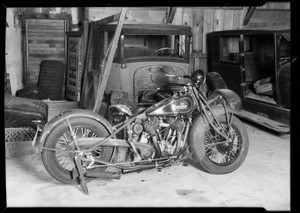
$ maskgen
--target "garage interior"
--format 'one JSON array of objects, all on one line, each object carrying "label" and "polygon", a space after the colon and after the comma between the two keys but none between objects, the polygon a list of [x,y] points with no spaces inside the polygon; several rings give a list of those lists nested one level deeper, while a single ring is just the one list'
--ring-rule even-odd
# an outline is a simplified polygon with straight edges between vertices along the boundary
[{"label": "garage interior", "polygon": [[[173,166],[167,167],[160,170],[153,169],[125,174],[118,181],[98,178],[87,182],[90,195],[85,195],[79,185],[68,185],[60,183],[51,177],[44,168],[40,153],[36,153],[32,145],[36,130],[35,126],[10,128],[10,132],[5,131],[5,169],[6,207],[13,207],[225,207],[257,207],[272,211],[290,211],[294,205],[291,198],[291,137],[289,133],[279,133],[245,119],[241,119],[246,127],[250,143],[248,154],[243,164],[234,172],[223,175],[216,175],[205,172],[190,159]],[[114,35],[107,32],[103,34],[91,27],[91,22],[96,26],[104,22],[117,23],[116,20],[121,19],[124,9],[120,7],[61,7],[27,8],[6,8],[6,31],[5,56],[6,82],[5,95],[41,100],[47,105],[47,122],[66,110],[83,108],[101,113],[108,104],[104,101],[108,99],[105,89],[114,83],[105,71],[113,68],[113,58],[107,50],[115,52],[121,46],[113,45]],[[208,64],[207,35],[212,32],[227,30],[249,29],[268,30],[286,30],[291,28],[291,2],[267,2],[263,5],[253,6],[192,7],[136,7],[126,8],[124,23],[135,26],[141,24],[168,25],[190,26],[192,34],[189,49],[188,74],[200,69],[207,73],[210,68]],[[147,40],[140,41],[138,37],[134,37],[127,43],[137,46],[143,43],[156,46]],[[48,74],[43,76],[41,70]],[[178,48],[184,46],[180,43]],[[50,92],[46,95],[43,91]],[[188,50],[187,45],[183,49]]]}]

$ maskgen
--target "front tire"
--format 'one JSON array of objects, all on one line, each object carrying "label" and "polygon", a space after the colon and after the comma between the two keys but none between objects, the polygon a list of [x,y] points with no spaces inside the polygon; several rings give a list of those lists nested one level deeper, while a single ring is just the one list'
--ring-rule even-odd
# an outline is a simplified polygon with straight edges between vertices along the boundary
[{"label": "front tire", "polygon": [[249,141],[247,132],[242,122],[238,118],[233,115],[232,116],[230,125],[226,126],[227,120],[225,115],[221,115],[217,116],[218,120],[225,129],[230,132],[230,139],[228,143],[224,143],[225,139],[213,130],[213,129],[208,123],[202,116],[198,117],[195,121],[195,127],[191,131],[190,145],[191,151],[193,155],[194,160],[206,171],[213,174],[224,174],[232,172],[240,167],[240,166],[246,158],[249,146]]},{"label": "front tire", "polygon": [[[71,138],[67,122],[63,121],[54,128],[50,132],[45,140],[44,147],[55,149],[57,151],[48,150],[43,148],[42,155],[42,160],[45,167],[47,171],[53,178],[62,183],[69,184],[79,184],[78,180],[72,177],[72,171],[75,165],[74,162],[74,154],[66,153],[65,150],[75,150],[75,146],[74,142],[70,144]],[[104,137],[108,135],[109,131],[100,123],[94,120],[89,118],[78,117],[69,119],[72,128],[75,133],[77,138],[90,137]],[[104,161],[109,162],[113,153],[113,147],[98,147],[92,151],[93,158],[94,157]],[[81,149],[85,149],[89,147],[80,146]]]}]

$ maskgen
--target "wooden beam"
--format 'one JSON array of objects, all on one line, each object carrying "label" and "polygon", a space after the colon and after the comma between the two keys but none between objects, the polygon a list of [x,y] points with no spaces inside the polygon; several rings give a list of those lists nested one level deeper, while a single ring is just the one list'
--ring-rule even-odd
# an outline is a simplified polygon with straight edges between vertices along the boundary
[{"label": "wooden beam", "polygon": [[100,20],[94,22],[94,26],[96,27],[102,25],[103,25],[114,22],[118,21],[120,17],[120,13],[116,13],[118,14],[115,14],[111,16],[109,16]]},{"label": "wooden beam", "polygon": [[280,18],[282,19],[278,18],[252,18],[251,21],[251,23],[288,23],[292,20],[289,18]]},{"label": "wooden beam", "polygon": [[172,22],[174,18],[174,16],[176,12],[177,7],[170,7],[169,14],[168,15],[168,19],[167,23],[172,23]]},{"label": "wooden beam", "polygon": [[292,10],[288,9],[268,9],[262,8],[264,9],[256,8],[256,11],[267,12],[289,12]]},{"label": "wooden beam", "polygon": [[[83,72],[82,74],[83,78],[83,83],[81,95],[80,102],[80,108],[82,108],[84,107],[84,103],[86,96],[87,98],[87,93],[88,91],[86,87],[87,87],[87,80],[88,82],[87,76],[89,64],[89,60],[91,49],[92,42],[93,36],[93,28],[94,22],[92,22],[89,24],[89,28],[87,33],[85,33],[85,35],[88,34],[87,43],[85,50],[85,54]],[[88,30],[86,29],[85,29],[86,31]],[[85,26],[86,28],[86,25]]]},{"label": "wooden beam", "polygon": [[121,13],[119,14],[119,18],[118,22],[117,27],[112,40],[108,49],[102,62],[102,69],[99,77],[98,88],[97,93],[95,97],[95,102],[94,106],[93,111],[94,112],[98,113],[102,102],[104,91],[105,91],[108,79],[112,65],[114,55],[117,48],[119,39],[121,32],[124,23],[127,10],[128,9],[122,9]]},{"label": "wooden beam", "polygon": [[290,24],[291,23],[287,23],[287,24],[275,26],[257,27],[259,28],[250,28],[253,29],[268,30],[284,30],[291,29]]},{"label": "wooden beam", "polygon": [[249,7],[248,11],[243,21],[243,24],[244,26],[248,24],[256,8],[257,7]]}]

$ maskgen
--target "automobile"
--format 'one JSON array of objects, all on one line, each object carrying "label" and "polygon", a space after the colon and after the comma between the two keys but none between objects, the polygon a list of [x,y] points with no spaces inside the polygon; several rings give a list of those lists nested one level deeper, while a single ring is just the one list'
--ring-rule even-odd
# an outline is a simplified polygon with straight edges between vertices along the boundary
[{"label": "automobile", "polygon": [[4,99],[4,113],[5,125],[4,123],[5,131],[5,142],[12,142],[22,140],[32,140],[35,132],[37,128],[37,124],[39,125],[43,125],[47,122],[48,116],[48,107],[47,103],[41,100],[38,100],[13,96],[5,92]]},{"label": "automobile", "polygon": [[[190,50],[190,46],[192,33],[190,26],[158,24],[124,24],[120,35],[117,49],[114,57],[112,66],[106,88],[106,94],[111,94],[112,91],[121,91],[126,92],[129,101],[138,105],[141,97],[145,89],[158,86],[152,81],[151,77],[157,73],[162,71],[167,74],[174,75],[183,75],[192,74],[189,66]],[[110,24],[99,27],[99,39],[97,42],[99,48],[100,62],[104,58],[107,47],[113,37],[116,28],[116,24]],[[97,68],[97,59],[95,59],[91,66]]]},{"label": "automobile", "polygon": [[243,109],[239,116],[243,118],[254,122],[281,133],[288,133],[290,130],[290,70],[291,64],[296,58],[292,59],[290,49],[290,30],[282,30],[278,31],[272,30],[246,29],[217,31],[208,34],[208,73],[219,74],[224,82],[223,86],[236,92],[242,100],[242,105]]}]

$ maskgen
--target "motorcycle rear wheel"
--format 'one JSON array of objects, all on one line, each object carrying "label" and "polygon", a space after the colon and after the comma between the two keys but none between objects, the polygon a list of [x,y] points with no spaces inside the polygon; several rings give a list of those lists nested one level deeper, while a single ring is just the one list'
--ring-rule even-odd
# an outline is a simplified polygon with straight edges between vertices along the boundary
[{"label": "motorcycle rear wheel", "polygon": [[[77,179],[72,178],[72,171],[75,165],[74,158],[74,154],[64,152],[64,150],[76,150],[74,142],[73,143],[69,143],[71,140],[71,136],[69,130],[68,125],[66,121],[65,121],[58,124],[48,135],[43,146],[49,148],[53,148],[57,151],[48,150],[44,149],[41,154],[43,163],[47,171],[53,178],[62,183],[67,184],[79,184]],[[75,133],[77,138],[90,137],[104,137],[108,135],[109,131],[100,123],[92,119],[88,118],[74,118],[69,120],[72,128]],[[113,152],[113,147],[98,147],[92,151],[92,155],[97,158],[103,161],[109,162],[112,156]],[[80,146],[81,149],[85,149],[89,147]],[[105,167],[102,169],[105,170]]]},{"label": "motorcycle rear wheel", "polygon": [[[226,119],[225,115],[216,116],[218,120],[225,129],[230,132],[230,140],[226,143],[224,138],[217,133],[215,131],[202,117],[194,121],[198,123],[192,133],[193,137],[191,137],[190,144],[191,151],[193,155],[194,160],[206,171],[213,174],[224,174],[232,172],[238,168],[239,168],[246,158],[249,146],[249,141],[247,131],[244,125],[238,118],[233,115],[231,119],[231,124],[227,126],[226,123]],[[205,128],[204,131],[200,128]]]}]

